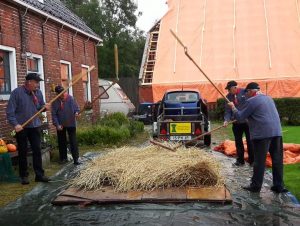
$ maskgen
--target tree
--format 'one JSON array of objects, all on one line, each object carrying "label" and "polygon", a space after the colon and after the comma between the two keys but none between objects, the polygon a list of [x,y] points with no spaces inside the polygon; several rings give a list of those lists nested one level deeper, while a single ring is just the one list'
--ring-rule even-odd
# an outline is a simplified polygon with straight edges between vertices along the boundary
[{"label": "tree", "polygon": [[103,46],[98,49],[98,66],[100,76],[106,78],[114,76],[114,44],[118,44],[119,52],[120,76],[130,77],[133,76],[138,76],[145,42],[144,33],[136,27],[136,24],[138,16],[136,15],[137,7],[133,0],[75,0],[64,0],[64,3],[82,19],[95,32],[103,39]]}]

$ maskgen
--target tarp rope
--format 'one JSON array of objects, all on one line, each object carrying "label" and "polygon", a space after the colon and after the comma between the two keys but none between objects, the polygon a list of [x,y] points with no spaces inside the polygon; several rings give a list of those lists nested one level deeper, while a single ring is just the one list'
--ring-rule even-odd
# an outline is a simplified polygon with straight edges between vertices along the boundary
[{"label": "tarp rope", "polygon": [[200,57],[199,65],[202,66],[203,49],[204,41],[204,35],[206,24],[206,12],[207,0],[205,0],[204,5],[204,10],[203,15],[204,13],[203,18],[204,16],[202,28],[201,40],[201,44]]},{"label": "tarp rope", "polygon": [[296,0],[296,7],[297,11],[298,21],[300,24],[300,16],[299,7],[298,0]]},{"label": "tarp rope", "polygon": [[263,1],[264,5],[264,10],[265,22],[266,26],[267,42],[268,49],[269,65],[270,70],[272,67],[271,52],[270,44],[269,29],[267,14],[266,1],[266,0]]},{"label": "tarp rope", "polygon": [[233,68],[236,69],[236,50],[235,43],[236,27],[236,0],[233,0]]},{"label": "tarp rope", "polygon": [[[178,42],[179,41],[175,40],[175,44],[174,57],[173,73],[175,74],[176,73],[176,69],[177,53],[177,48]],[[181,0],[179,0],[178,6],[177,9],[176,23],[176,27],[175,28],[177,34],[178,32],[179,16],[180,12],[181,2]]]}]

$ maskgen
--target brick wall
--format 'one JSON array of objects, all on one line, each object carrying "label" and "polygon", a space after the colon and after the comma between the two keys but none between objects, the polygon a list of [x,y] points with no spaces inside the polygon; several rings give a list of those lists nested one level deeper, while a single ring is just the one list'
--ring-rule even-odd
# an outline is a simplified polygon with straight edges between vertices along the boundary
[{"label": "brick wall", "polygon": [[[96,42],[78,33],[50,20],[46,22],[46,18],[29,11],[25,14],[25,9],[21,7],[20,8],[5,1],[0,1],[0,45],[16,48],[17,75],[18,79],[18,85],[22,85],[27,71],[26,59],[22,58],[22,53],[30,52],[43,56],[43,65],[45,80],[46,102],[47,102],[56,95],[51,90],[52,85],[60,84],[61,80],[60,73],[60,60],[70,61],[72,68],[72,73],[73,77],[81,72],[81,65],[96,66],[96,69],[91,72],[91,88],[92,98],[99,94],[97,60]],[[0,136],[7,136],[12,129],[7,123],[5,113],[7,101],[0,100]],[[73,88],[73,94],[81,108],[84,106],[83,87],[81,80]],[[94,117],[99,116],[99,104],[97,100],[93,108]],[[51,117],[48,112],[47,117],[51,125]]]}]

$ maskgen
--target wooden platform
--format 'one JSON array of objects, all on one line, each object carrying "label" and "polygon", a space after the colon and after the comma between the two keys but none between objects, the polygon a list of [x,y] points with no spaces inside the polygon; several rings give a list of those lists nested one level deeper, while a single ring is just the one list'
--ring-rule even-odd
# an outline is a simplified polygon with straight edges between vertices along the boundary
[{"label": "wooden platform", "polygon": [[179,188],[160,190],[155,190],[151,192],[135,192],[119,193],[115,192],[112,188],[108,187],[97,191],[85,191],[76,189],[71,187],[59,194],[52,202],[52,204],[57,205],[72,205],[76,204],[83,205],[94,204],[117,203],[173,203],[196,202],[201,202],[228,203],[232,203],[231,195],[225,186],[220,188],[198,188],[194,187],[184,188]]}]

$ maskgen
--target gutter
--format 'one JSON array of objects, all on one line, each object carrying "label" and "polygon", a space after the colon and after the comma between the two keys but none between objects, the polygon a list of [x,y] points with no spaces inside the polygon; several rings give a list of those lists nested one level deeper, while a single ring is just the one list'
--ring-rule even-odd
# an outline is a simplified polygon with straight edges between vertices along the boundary
[{"label": "gutter", "polygon": [[50,19],[63,25],[64,26],[65,26],[72,29],[73,30],[91,38],[94,40],[98,41],[98,44],[103,42],[104,41],[100,38],[96,36],[90,34],[68,23],[64,22],[64,21],[53,16],[44,12],[41,10],[37,9],[33,6],[23,2],[24,1],[18,0],[11,0],[14,2],[27,8],[28,9],[32,10],[32,11],[42,15],[49,19]]}]

